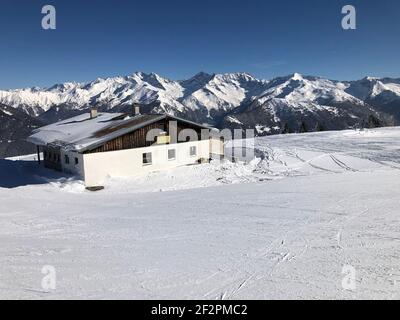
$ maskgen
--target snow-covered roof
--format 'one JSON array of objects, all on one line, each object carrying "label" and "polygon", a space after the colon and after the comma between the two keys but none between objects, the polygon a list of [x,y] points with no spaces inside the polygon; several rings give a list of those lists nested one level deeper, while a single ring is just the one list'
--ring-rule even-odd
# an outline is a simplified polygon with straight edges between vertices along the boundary
[{"label": "snow-covered roof", "polygon": [[199,127],[211,129],[210,127],[202,125],[186,120],[166,114],[148,114],[132,116],[124,113],[98,113],[98,117],[91,118],[89,113],[85,113],[56,123],[54,123],[34,130],[32,135],[28,137],[28,141],[37,145],[46,145],[50,144],[62,147],[67,150],[72,150],[81,152],[93,148],[117,137],[135,130],[157,121],[168,118],[172,120],[179,120]]}]

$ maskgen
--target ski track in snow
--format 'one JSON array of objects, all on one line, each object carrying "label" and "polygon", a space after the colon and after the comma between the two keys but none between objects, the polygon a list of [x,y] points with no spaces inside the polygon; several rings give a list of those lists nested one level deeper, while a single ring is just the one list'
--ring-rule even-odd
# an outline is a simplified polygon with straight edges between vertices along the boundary
[{"label": "ski track in snow", "polygon": [[[65,177],[36,166],[29,156],[0,161],[0,258],[0,298],[55,299],[102,299],[106,298],[137,299],[293,299],[303,298],[376,299],[382,298],[398,299],[400,291],[400,270],[399,265],[400,245],[398,212],[400,175],[400,128],[385,128],[373,130],[312,133],[265,137],[256,140],[257,154],[262,157],[247,164],[225,162],[183,167],[132,178],[115,178],[107,180],[105,191],[93,193],[85,191],[81,181]],[[57,290],[49,291],[41,289],[41,267],[52,264],[57,270]],[[353,292],[341,288],[343,265],[352,265],[356,270],[357,289]]]}]

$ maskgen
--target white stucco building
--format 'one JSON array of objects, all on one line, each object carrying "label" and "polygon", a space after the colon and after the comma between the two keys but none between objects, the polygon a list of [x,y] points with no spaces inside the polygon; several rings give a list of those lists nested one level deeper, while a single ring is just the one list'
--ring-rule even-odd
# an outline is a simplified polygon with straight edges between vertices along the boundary
[{"label": "white stucco building", "polygon": [[[199,124],[166,114],[142,114],[131,115],[120,113],[98,113],[95,109],[90,112],[40,128],[35,130],[27,140],[37,145],[39,160],[46,167],[81,177],[87,187],[102,186],[106,177],[119,177],[132,176],[178,166],[194,164],[206,161],[213,157],[222,157],[224,151],[223,140],[218,137],[215,129]],[[40,158],[41,151],[44,155]]]}]

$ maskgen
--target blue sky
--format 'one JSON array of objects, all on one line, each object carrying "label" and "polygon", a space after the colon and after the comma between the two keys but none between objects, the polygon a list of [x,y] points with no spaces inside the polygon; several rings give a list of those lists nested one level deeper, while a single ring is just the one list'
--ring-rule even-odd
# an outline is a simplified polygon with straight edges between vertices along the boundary
[{"label": "blue sky", "polygon": [[[189,0],[138,1],[118,0],[106,1],[2,0],[0,15],[0,88],[4,89],[30,86],[45,86],[68,81],[86,81],[101,77],[130,74],[135,71],[154,72],[172,79],[186,78],[200,71],[212,73],[239,72],[245,71],[257,77],[267,79],[296,72],[342,80],[357,79],[367,75],[400,77],[400,2],[396,0],[367,1],[363,0],[283,0],[279,1],[233,0]],[[46,31],[41,28],[41,7],[46,4],[53,4],[57,10],[57,30]],[[341,28],[341,7],[346,4],[353,4],[357,10],[357,30],[346,31]]]}]

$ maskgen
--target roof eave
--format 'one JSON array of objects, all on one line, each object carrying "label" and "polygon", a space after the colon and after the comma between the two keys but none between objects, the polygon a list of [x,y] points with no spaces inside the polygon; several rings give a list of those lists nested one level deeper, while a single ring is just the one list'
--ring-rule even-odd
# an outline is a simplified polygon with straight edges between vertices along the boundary
[{"label": "roof eave", "polygon": [[139,129],[145,126],[153,123],[163,119],[165,118],[165,115],[161,115],[161,116],[144,122],[139,125],[138,125],[128,128],[121,129],[114,132],[110,134],[105,138],[88,145],[81,148],[76,148],[72,151],[75,151],[81,153],[86,151],[91,150],[102,145],[107,142],[112,140],[120,136],[131,132]]},{"label": "roof eave", "polygon": [[[94,149],[118,137],[134,131],[158,121],[165,119],[169,119],[183,122],[199,128],[211,130],[217,130],[217,129],[188,120],[168,114],[163,114],[154,118],[139,124],[139,125],[121,129],[114,132],[99,140],[89,144],[82,147],[79,147],[80,144],[79,141],[61,146],[64,149],[73,152],[83,153],[83,152]],[[34,138],[34,134],[27,138],[27,142],[28,141],[36,145],[42,146],[46,146],[54,142],[43,143],[38,140]],[[84,144],[84,142],[81,143]]]},{"label": "roof eave", "polygon": [[89,150],[92,150],[102,145],[107,142],[112,140],[120,136],[131,132],[153,123],[161,120],[170,118],[179,121],[193,125],[197,127],[209,130],[218,130],[212,127],[204,125],[178,117],[168,114],[163,114],[156,118],[144,122],[139,125],[132,127],[116,131],[112,134],[110,134],[107,138],[92,144],[90,144],[81,148],[76,148],[72,150],[77,152],[82,153]]}]

